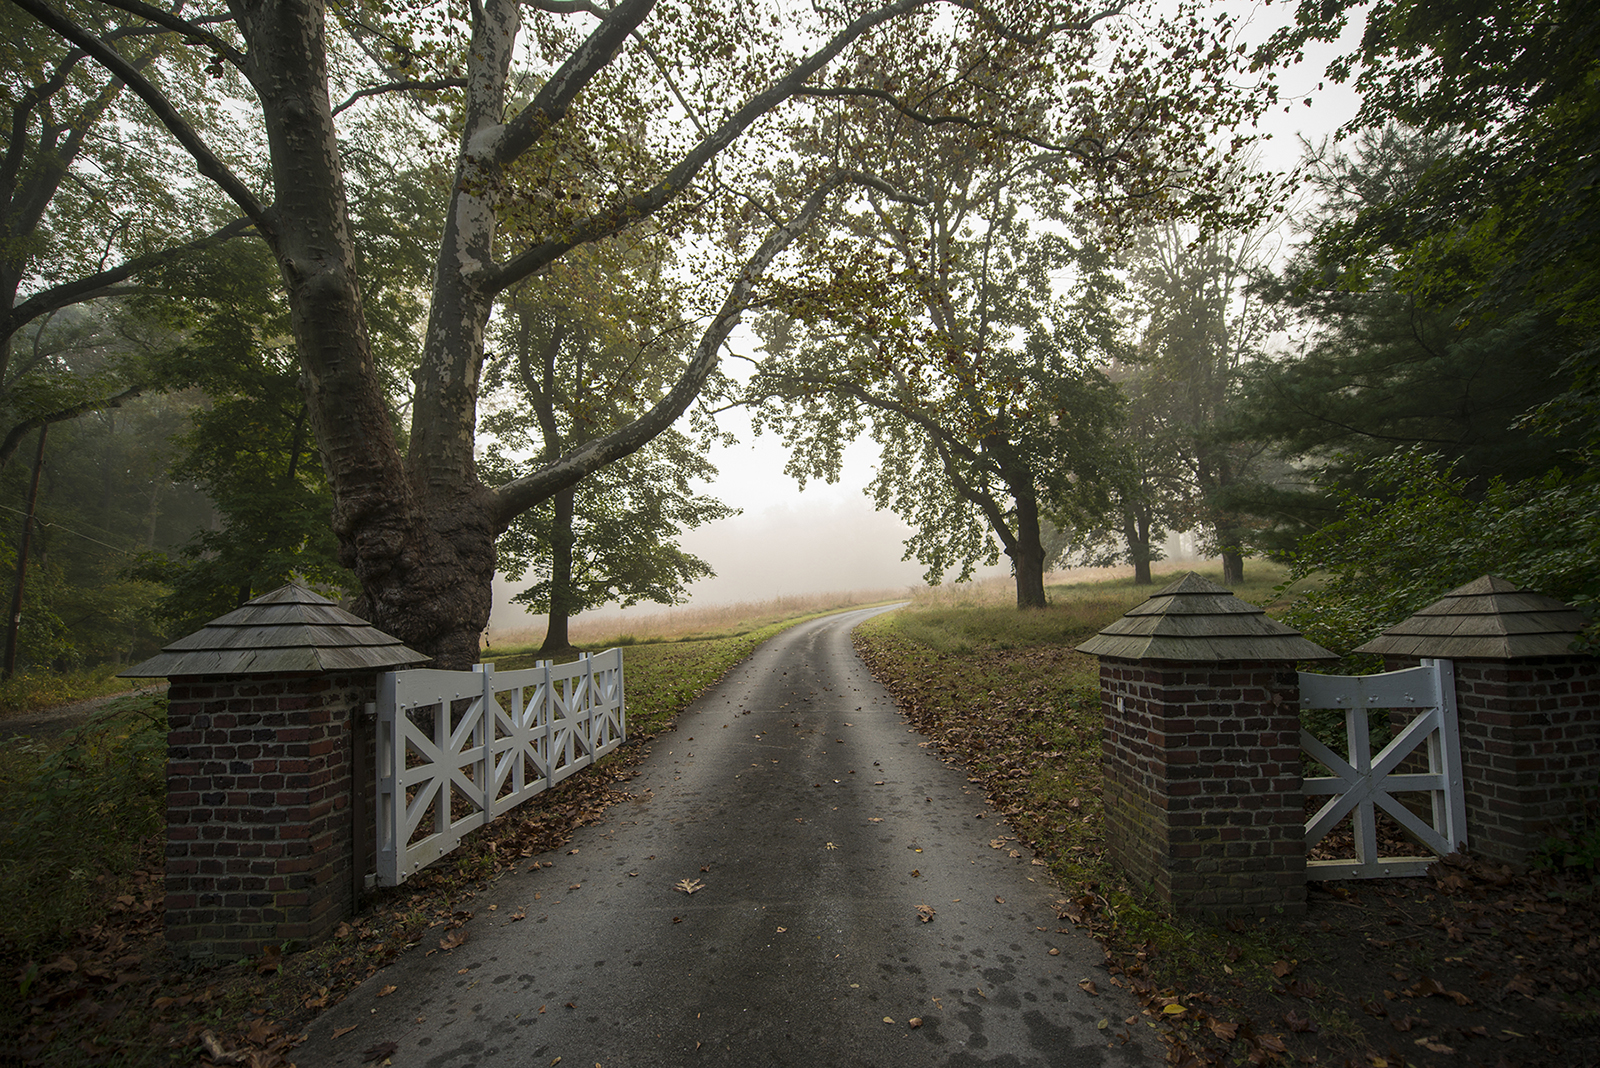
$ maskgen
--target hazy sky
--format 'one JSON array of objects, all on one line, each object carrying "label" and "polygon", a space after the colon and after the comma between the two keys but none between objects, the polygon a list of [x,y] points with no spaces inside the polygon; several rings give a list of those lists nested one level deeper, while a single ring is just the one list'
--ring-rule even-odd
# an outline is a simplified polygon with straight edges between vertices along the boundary
[{"label": "hazy sky", "polygon": [[[766,600],[779,595],[909,586],[921,583],[922,565],[900,559],[907,527],[891,513],[876,513],[862,491],[872,476],[877,457],[876,445],[865,439],[849,447],[842,479],[837,485],[810,484],[803,493],[783,471],[786,453],[774,437],[752,438],[743,420],[734,414],[725,425],[741,438],[738,446],[715,449],[710,457],[721,473],[715,485],[704,489],[744,514],[683,535],[681,546],[711,563],[718,576],[691,587],[691,602],[703,604]],[[1327,47],[1296,68],[1278,75],[1286,102],[1262,118],[1261,129],[1273,137],[1262,149],[1262,165],[1275,170],[1291,168],[1299,157],[1298,133],[1318,139],[1352,115],[1357,99],[1350,91],[1334,85],[1312,95],[1310,108],[1301,100],[1323,80],[1322,70],[1337,50]],[[517,588],[497,578],[492,628],[520,628],[541,622],[508,601]],[[1227,6],[1239,10],[1255,8],[1251,40],[1264,38],[1271,27],[1292,17],[1293,4],[1277,3],[1269,8],[1235,3]],[[979,571],[979,577],[1011,573],[1003,556],[999,566]],[[1360,28],[1349,32],[1341,45],[1353,46]],[[645,613],[662,610],[649,603],[631,611]],[[615,610],[601,609],[594,616],[616,615]]]}]

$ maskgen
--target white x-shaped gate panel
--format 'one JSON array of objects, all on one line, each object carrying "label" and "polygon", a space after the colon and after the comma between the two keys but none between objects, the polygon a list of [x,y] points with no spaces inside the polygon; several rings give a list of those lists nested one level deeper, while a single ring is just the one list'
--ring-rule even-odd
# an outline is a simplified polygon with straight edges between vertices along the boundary
[{"label": "white x-shaped gate panel", "polygon": [[615,649],[562,666],[542,662],[532,669],[498,673],[488,664],[466,673],[423,669],[383,674],[380,683],[377,734],[377,885],[394,885],[455,848],[464,835],[608,754],[626,738],[622,653]]},{"label": "white x-shaped gate panel", "polygon": [[[1333,676],[1299,673],[1302,709],[1344,709],[1349,756],[1343,758],[1306,730],[1301,730],[1301,747],[1334,775],[1304,780],[1305,795],[1330,797],[1306,824],[1305,843],[1308,851],[1348,815],[1352,816],[1357,860],[1307,861],[1308,880],[1415,876],[1423,874],[1438,857],[1466,847],[1465,812],[1452,663],[1447,660],[1423,660],[1421,667],[1371,676]],[[1379,857],[1376,836],[1376,811],[1380,808],[1437,855],[1421,857]],[[1418,708],[1420,712],[1375,758],[1371,753],[1367,714],[1370,709]],[[1431,824],[1424,822],[1393,794],[1422,791],[1431,793]],[[1401,762],[1424,744],[1428,768],[1426,773],[1394,774]]]}]

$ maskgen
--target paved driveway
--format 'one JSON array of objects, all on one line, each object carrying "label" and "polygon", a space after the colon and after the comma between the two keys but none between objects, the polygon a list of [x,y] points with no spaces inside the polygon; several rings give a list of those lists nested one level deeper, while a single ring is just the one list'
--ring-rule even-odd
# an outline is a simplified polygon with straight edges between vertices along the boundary
[{"label": "paved driveway", "polygon": [[[504,878],[474,901],[469,941],[448,953],[421,944],[318,1020],[293,1058],[303,1068],[358,1064],[374,1042],[393,1041],[396,1068],[473,1066],[646,1068],[650,1066],[1153,1065],[1163,1060],[1143,1026],[1129,1045],[1107,1044],[1136,1007],[1106,981],[1098,945],[1061,932],[1045,870],[990,843],[1008,831],[973,785],[923,744],[852,652],[849,630],[876,611],[863,609],[803,624],[770,641],[681,717],[676,730],[656,738],[625,801],[536,869]],[[1079,990],[1083,978],[1095,978],[1101,997]],[[690,896],[674,888],[684,879],[702,886]]]}]

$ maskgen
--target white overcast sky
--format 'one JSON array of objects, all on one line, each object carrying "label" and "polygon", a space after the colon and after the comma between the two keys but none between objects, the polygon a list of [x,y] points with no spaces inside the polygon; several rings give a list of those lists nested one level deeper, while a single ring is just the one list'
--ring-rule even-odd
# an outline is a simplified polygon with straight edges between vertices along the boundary
[{"label": "white overcast sky", "polygon": [[[724,426],[740,438],[736,446],[715,448],[709,457],[719,470],[718,480],[704,489],[743,514],[685,533],[679,544],[709,562],[718,575],[690,587],[690,603],[703,605],[766,600],[782,595],[908,587],[921,584],[923,567],[900,559],[908,529],[894,514],[874,511],[863,490],[872,477],[877,459],[876,445],[864,438],[849,447],[841,481],[832,485],[809,483],[803,493],[783,471],[786,453],[771,435],[754,439],[740,413],[724,413]],[[1306,62],[1278,75],[1285,101],[1261,119],[1260,131],[1271,136],[1260,152],[1263,167],[1286,171],[1299,159],[1299,134],[1316,141],[1352,116],[1358,100],[1347,88],[1330,84],[1315,92],[1328,60],[1357,41],[1360,28],[1347,32],[1339,46],[1308,53]],[[508,600],[518,587],[497,579],[491,631],[521,630],[542,625],[542,617],[528,615]],[[1259,40],[1292,17],[1293,5],[1281,2],[1266,6],[1231,1],[1227,7],[1252,13],[1248,40]],[[979,576],[1010,574],[1004,556],[997,567],[980,570]],[[628,611],[645,615],[663,609],[648,603]],[[593,612],[594,617],[624,615],[613,607]]]}]

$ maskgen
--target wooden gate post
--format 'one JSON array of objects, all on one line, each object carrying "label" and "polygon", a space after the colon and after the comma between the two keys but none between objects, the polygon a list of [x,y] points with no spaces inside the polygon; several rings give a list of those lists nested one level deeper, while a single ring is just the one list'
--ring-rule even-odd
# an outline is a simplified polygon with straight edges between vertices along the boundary
[{"label": "wooden gate post", "polygon": [[124,675],[170,678],[165,923],[166,939],[180,957],[232,959],[259,954],[265,946],[321,939],[354,910],[353,877],[368,858],[355,856],[359,838],[350,816],[353,791],[374,788],[353,778],[354,720],[375,697],[378,672],[428,659],[301,586],[292,584],[248,602]]},{"label": "wooden gate post", "polygon": [[1304,914],[1306,902],[1297,661],[1336,657],[1222,588],[1192,573],[1162,589],[1078,649],[1099,656],[1104,727],[1102,736],[1103,794],[1107,848],[1116,862],[1180,914],[1220,917]]},{"label": "wooden gate post", "polygon": [[1525,866],[1540,851],[1549,835],[1578,821],[1600,790],[1600,659],[1570,649],[1585,622],[1581,613],[1559,601],[1526,591],[1498,576],[1485,576],[1451,592],[1357,650],[1382,655],[1390,669],[1414,666],[1422,657],[1453,660],[1470,852],[1501,863]]}]

